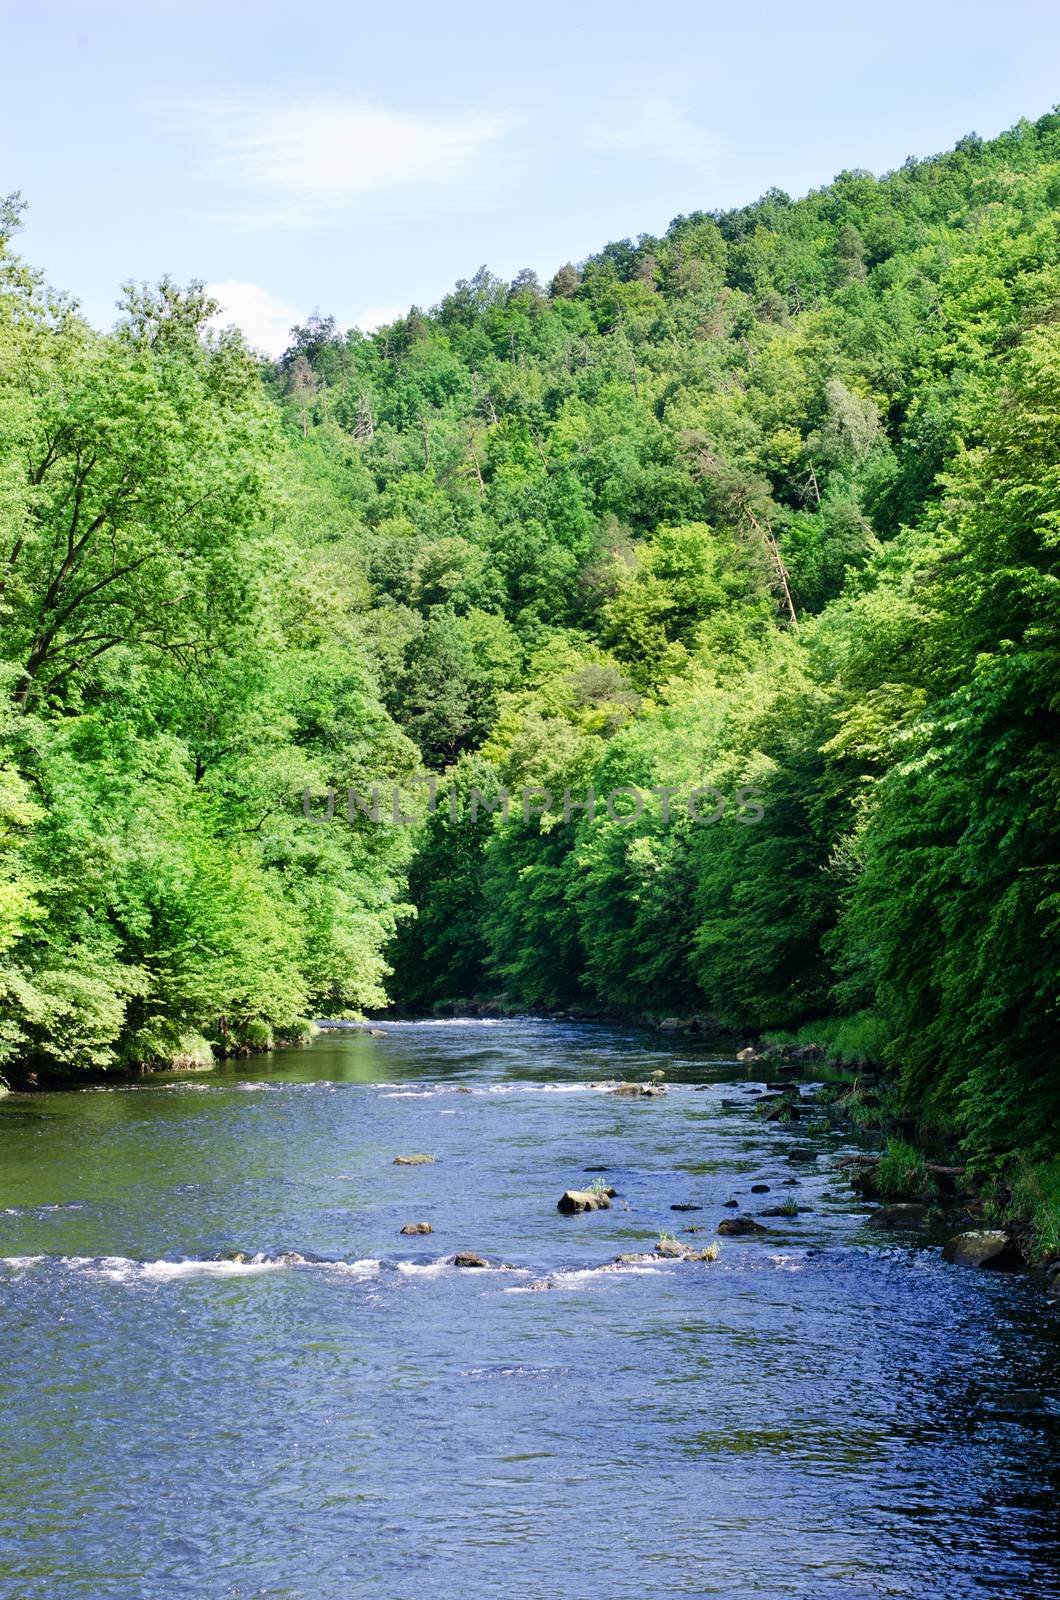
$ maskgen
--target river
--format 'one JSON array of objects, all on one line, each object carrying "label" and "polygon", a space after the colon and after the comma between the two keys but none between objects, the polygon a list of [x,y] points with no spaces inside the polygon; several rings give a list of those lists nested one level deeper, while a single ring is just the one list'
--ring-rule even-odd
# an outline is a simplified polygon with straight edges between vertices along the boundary
[{"label": "river", "polygon": [[[1004,1397],[1014,1386],[1058,1394],[1060,1320],[1031,1280],[946,1266],[934,1244],[877,1234],[831,1164],[847,1135],[765,1122],[753,1112],[762,1072],[632,1029],[530,1021],[385,1024],[206,1073],[0,1101],[0,1594],[8,1600],[644,1600],[670,1595],[795,1600],[1057,1596],[1058,1406],[1021,1414]],[[700,1245],[713,1239],[731,1198],[750,1214],[793,1197],[806,1212],[767,1219],[768,1234],[721,1240],[716,1262],[612,1260],[650,1250],[661,1229]],[[611,1210],[574,1217],[556,1212],[562,1190],[588,1185],[597,1166],[618,1192]],[[666,1095],[637,1101],[587,1087],[594,1079],[644,1077],[665,1070]],[[461,1270],[446,1258],[475,1249],[503,1267]],[[431,1153],[434,1164],[394,1166],[394,1155]],[[430,1220],[429,1237],[402,1237],[403,1223]],[[816,1159],[789,1160],[795,1140]]]}]

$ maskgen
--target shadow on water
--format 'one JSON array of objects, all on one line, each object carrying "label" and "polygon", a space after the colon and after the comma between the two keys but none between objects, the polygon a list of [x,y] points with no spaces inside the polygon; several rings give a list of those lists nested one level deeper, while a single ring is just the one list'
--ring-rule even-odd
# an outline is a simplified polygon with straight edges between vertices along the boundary
[{"label": "shadow on water", "polygon": [[[800,1600],[1054,1595],[1060,1320],[1031,1281],[949,1268],[929,1241],[878,1235],[832,1165],[845,1136],[797,1130],[812,1159],[791,1161],[793,1131],[755,1116],[756,1068],[720,1059],[720,1051],[631,1028],[518,1021],[400,1023],[324,1036],[308,1049],[229,1064],[212,1072],[0,1102],[0,1432],[0,1594],[13,1600],[198,1600],[488,1597],[632,1600],[664,1595]],[[724,1239],[716,1262],[661,1261],[646,1254],[662,1230],[702,1245],[735,1210],[753,1215],[791,1196],[803,1210],[766,1220],[767,1233]],[[567,1218],[555,1210],[560,1192],[592,1182],[586,1168],[602,1168],[618,1193],[610,1210]],[[670,1089],[656,1100],[623,1099],[588,1085],[661,1071]],[[455,1267],[457,1251],[481,1251],[487,1268]],[[1013,1389],[1038,1390],[1042,1405],[1016,1405]],[[403,1237],[402,1224],[423,1220],[431,1235]],[[435,1161],[395,1167],[393,1157],[415,1152]]]}]

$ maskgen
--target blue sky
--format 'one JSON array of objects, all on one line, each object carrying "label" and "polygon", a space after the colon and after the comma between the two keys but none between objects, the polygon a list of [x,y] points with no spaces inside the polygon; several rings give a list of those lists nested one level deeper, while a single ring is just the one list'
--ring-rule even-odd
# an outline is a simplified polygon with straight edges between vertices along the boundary
[{"label": "blue sky", "polygon": [[109,326],[122,280],[203,277],[256,344],[277,351],[291,322],[316,309],[368,327],[415,304],[428,305],[483,263],[506,278],[528,265],[545,275],[619,237],[661,230],[679,212],[745,203],[773,185],[798,195],[855,165],[879,172],[946,147],[971,130],[987,136],[1060,100],[1060,7],[1050,3],[820,3],[695,4],[536,0],[516,6],[354,3],[205,0],[1,0],[5,92],[0,100],[0,193],[20,188],[31,207],[19,248],[58,286],[76,293],[93,322]]}]

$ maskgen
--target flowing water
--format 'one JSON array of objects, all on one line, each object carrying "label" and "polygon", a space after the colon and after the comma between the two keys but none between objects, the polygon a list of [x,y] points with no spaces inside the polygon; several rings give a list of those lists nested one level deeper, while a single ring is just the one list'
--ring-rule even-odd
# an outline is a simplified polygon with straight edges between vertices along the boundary
[{"label": "flowing water", "polygon": [[[667,1595],[794,1600],[1056,1596],[1060,1319],[1032,1281],[945,1266],[935,1245],[876,1233],[831,1164],[846,1136],[767,1123],[753,1113],[761,1073],[631,1030],[531,1022],[386,1023],[384,1036],[326,1035],[309,1048],[193,1076],[0,1101],[0,1593],[4,1600],[486,1600],[648,1600]],[[768,1234],[723,1240],[716,1262],[613,1261],[649,1250],[661,1230],[706,1244],[733,1197],[751,1214],[792,1197],[811,1211],[767,1220]],[[556,1212],[562,1190],[589,1184],[600,1167],[619,1193],[611,1210],[576,1217]],[[610,1075],[641,1079],[661,1067],[671,1087],[660,1099],[627,1100],[588,1085]],[[1021,1413],[1005,1396],[1014,1387],[1042,1389],[1045,1408]],[[481,1251],[495,1267],[462,1270],[448,1259],[459,1250]],[[394,1166],[394,1155],[429,1152],[434,1164]],[[403,1223],[430,1220],[432,1236],[402,1237]],[[815,1159],[789,1159],[795,1141]]]}]

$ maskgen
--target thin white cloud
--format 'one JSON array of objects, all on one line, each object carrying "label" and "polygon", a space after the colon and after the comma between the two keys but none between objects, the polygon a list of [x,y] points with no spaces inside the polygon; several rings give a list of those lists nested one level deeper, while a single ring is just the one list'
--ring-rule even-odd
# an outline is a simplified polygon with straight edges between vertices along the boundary
[{"label": "thin white cloud", "polygon": [[694,123],[678,105],[666,99],[643,99],[591,125],[588,137],[590,148],[607,153],[623,153],[680,165],[712,167],[717,164],[721,148],[718,136]]},{"label": "thin white cloud", "polygon": [[209,283],[206,291],[220,303],[221,310],[211,321],[218,330],[234,325],[240,328],[251,346],[273,357],[280,355],[289,345],[291,327],[303,320],[302,313],[281,298],[255,283],[238,280]]},{"label": "thin white cloud", "polygon": [[313,225],[348,209],[362,197],[408,186],[446,186],[482,164],[516,122],[509,114],[482,112],[436,113],[405,112],[362,101],[316,98],[278,102],[231,102],[190,108],[195,131],[205,147],[204,171],[213,184],[223,183],[236,201],[226,215],[234,225]]},{"label": "thin white cloud", "polygon": [[371,333],[382,327],[388,326],[406,315],[407,307],[399,305],[385,304],[366,307],[355,319],[355,326],[365,333]]}]

